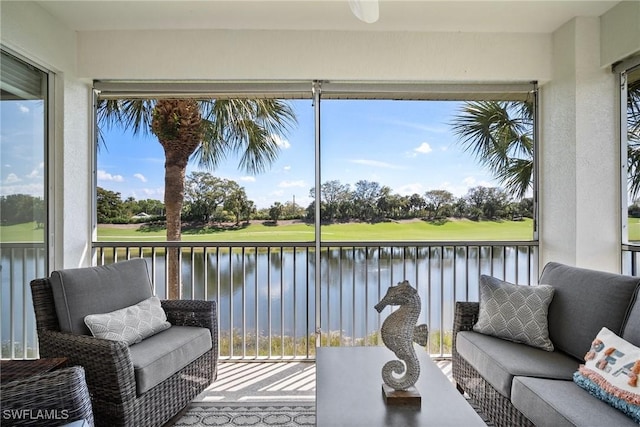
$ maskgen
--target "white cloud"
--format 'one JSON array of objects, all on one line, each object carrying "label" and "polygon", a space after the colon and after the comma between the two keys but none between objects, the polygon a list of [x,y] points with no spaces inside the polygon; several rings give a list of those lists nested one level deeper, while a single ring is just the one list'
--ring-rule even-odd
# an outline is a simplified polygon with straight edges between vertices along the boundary
[{"label": "white cloud", "polygon": [[0,195],[5,196],[15,194],[27,194],[36,197],[43,197],[44,192],[44,188],[42,183],[33,183],[24,185],[20,184],[16,185],[7,185],[3,184],[0,188]]},{"label": "white cloud", "polygon": [[41,173],[40,172],[44,170],[44,162],[40,162],[36,168],[30,173],[25,177],[30,178],[37,178],[42,177]]},{"label": "white cloud", "polygon": [[12,173],[10,173],[7,177],[4,182],[7,184],[11,184],[16,183],[21,181],[21,180],[16,174]]},{"label": "white cloud", "polygon": [[25,114],[30,112],[30,109],[25,105],[21,103],[19,103],[18,106],[18,108],[20,112]]},{"label": "white cloud", "polygon": [[120,175],[113,175],[103,170],[98,170],[97,173],[97,179],[101,181],[106,181],[123,182],[124,178]]},{"label": "white cloud", "polygon": [[375,160],[365,159],[354,159],[349,161],[352,163],[360,164],[362,165],[380,168],[395,169],[403,169],[403,167],[389,163],[384,162]]},{"label": "white cloud", "polygon": [[431,147],[427,142],[423,142],[420,146],[414,149],[414,152],[422,154],[427,154],[433,151]]},{"label": "white cloud", "polygon": [[278,187],[282,188],[299,187],[305,187],[306,185],[304,180],[298,180],[296,181],[283,181],[278,184]]},{"label": "white cloud", "polygon": [[462,180],[462,183],[470,188],[473,187],[481,186],[486,187],[492,187],[496,185],[488,181],[481,180],[481,181],[476,180],[474,176],[469,176]]},{"label": "white cloud", "polygon": [[141,173],[137,173],[133,175],[133,176],[138,179],[142,182],[144,183],[147,182],[147,178],[142,174]]},{"label": "white cloud", "polygon": [[404,196],[408,196],[418,193],[416,194],[421,194],[425,192],[424,186],[420,183],[409,183],[411,184],[406,184],[401,186],[396,189],[397,193]]},{"label": "white cloud", "polygon": [[164,188],[142,188],[137,191],[131,191],[131,195],[135,199],[149,199],[164,200]]},{"label": "white cloud", "polygon": [[287,172],[291,170],[293,168],[290,166],[285,166],[284,165],[283,170]]},{"label": "white cloud", "polygon": [[291,145],[289,141],[285,139],[284,140],[281,136],[273,134],[272,137],[277,145],[281,148],[283,149],[287,149],[291,147]]},{"label": "white cloud", "polygon": [[244,176],[242,177],[241,177],[237,180],[244,182],[256,182],[256,178],[253,176]]},{"label": "white cloud", "polygon": [[487,187],[495,187],[496,185],[488,181],[482,180],[478,181],[474,176],[468,176],[461,181],[457,184],[446,181],[431,189],[441,189],[446,190],[450,192],[456,197],[463,197],[467,195],[468,191],[472,188],[480,186]]}]

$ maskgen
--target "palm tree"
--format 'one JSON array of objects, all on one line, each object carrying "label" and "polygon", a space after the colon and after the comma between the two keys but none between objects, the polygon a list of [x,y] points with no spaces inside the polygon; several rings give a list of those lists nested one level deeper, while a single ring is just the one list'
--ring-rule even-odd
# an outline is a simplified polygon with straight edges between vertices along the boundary
[{"label": "palm tree", "polygon": [[[531,185],[533,170],[533,105],[529,102],[507,102],[482,101],[478,102],[466,102],[459,113],[452,121],[452,127],[466,150],[472,152],[482,164],[488,167],[501,182],[508,193],[519,198],[523,197]],[[630,195],[634,200],[640,193],[640,70],[629,73],[627,104],[627,144],[628,190]]]},{"label": "palm tree", "polygon": [[627,89],[628,94],[627,99],[627,154],[628,176],[628,190],[631,198],[635,200],[640,193],[640,69],[635,72],[630,74]]},{"label": "palm tree", "polygon": [[[98,107],[99,132],[116,124],[136,134],[150,133],[156,136],[165,153],[165,181],[164,202],[166,210],[167,241],[181,241],[181,214],[184,198],[184,185],[186,168],[189,161],[195,159],[200,167],[213,170],[230,154],[240,155],[239,167],[249,173],[261,173],[276,159],[279,152],[278,140],[296,123],[295,115],[289,104],[279,100],[269,99],[241,99],[207,100],[183,99],[134,99],[130,100],[101,100]],[[169,299],[177,299],[180,295],[179,248],[169,248],[167,261],[168,267]]]},{"label": "palm tree", "polygon": [[531,187],[533,171],[533,106],[532,102],[502,101],[477,101],[464,103],[459,114],[455,116],[451,124],[453,130],[466,150],[470,152],[485,166],[490,170],[501,183],[506,191],[517,198],[522,198]]}]

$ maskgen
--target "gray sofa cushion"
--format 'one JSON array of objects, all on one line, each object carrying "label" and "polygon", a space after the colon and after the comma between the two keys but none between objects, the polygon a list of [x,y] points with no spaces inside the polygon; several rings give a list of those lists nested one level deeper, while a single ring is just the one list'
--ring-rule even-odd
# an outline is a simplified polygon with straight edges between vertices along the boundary
[{"label": "gray sofa cushion", "polygon": [[640,292],[640,286],[636,291],[633,305],[630,308],[625,326],[622,334],[622,338],[634,345],[640,347],[640,296],[638,295]]},{"label": "gray sofa cushion", "polygon": [[552,285],[555,289],[554,297],[549,307],[548,319],[549,323],[549,336],[556,349],[564,351],[577,358],[582,359],[590,347],[592,341],[602,327],[606,327],[616,333],[620,334],[630,301],[639,282],[640,278],[567,266],[559,263],[547,263],[538,283]]},{"label": "gray sofa cushion", "polygon": [[212,348],[211,332],[205,328],[181,326],[172,326],[170,328],[129,347],[131,360],[134,370],[137,394],[140,395],[162,382],[192,362]]},{"label": "gray sofa cushion", "polygon": [[152,291],[146,261],[142,259],[133,259],[112,264],[87,268],[67,269],[52,272],[50,279],[57,314],[61,331],[75,334],[90,335],[90,331],[84,323],[84,317],[91,314],[110,312],[136,304],[152,296]]},{"label": "gray sofa cushion", "polygon": [[571,381],[562,381],[518,376],[514,378],[511,398],[513,405],[538,427],[591,426],[638,426],[631,418],[594,397]]},{"label": "gray sofa cushion", "polygon": [[574,372],[578,369],[579,361],[559,352],[550,352],[525,345],[470,331],[464,331],[457,334],[456,347],[459,354],[478,371],[480,375],[505,397],[510,397],[513,377],[518,375],[567,380],[571,381]]}]

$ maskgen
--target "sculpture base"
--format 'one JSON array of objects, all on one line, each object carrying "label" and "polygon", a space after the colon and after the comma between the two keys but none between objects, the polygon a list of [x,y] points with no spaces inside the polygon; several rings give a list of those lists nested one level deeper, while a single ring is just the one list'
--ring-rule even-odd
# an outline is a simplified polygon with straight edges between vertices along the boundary
[{"label": "sculpture base", "polygon": [[417,389],[413,386],[404,391],[396,390],[384,383],[382,385],[382,393],[386,404],[393,406],[400,406],[421,407],[421,396]]}]

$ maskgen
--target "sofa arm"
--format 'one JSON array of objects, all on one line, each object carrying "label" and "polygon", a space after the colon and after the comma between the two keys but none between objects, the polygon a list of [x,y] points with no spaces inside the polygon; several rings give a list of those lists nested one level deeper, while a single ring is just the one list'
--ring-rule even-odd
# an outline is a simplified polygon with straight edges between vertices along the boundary
[{"label": "sofa arm", "polygon": [[465,331],[472,330],[473,326],[477,321],[479,310],[479,302],[456,302],[455,306],[453,332]]},{"label": "sofa arm", "polygon": [[167,320],[173,325],[178,326],[190,326],[203,327],[209,329],[211,334],[214,359],[217,360],[218,350],[217,306],[215,301],[193,300],[161,300],[161,304],[167,316]]},{"label": "sofa arm", "polygon": [[86,382],[92,395],[99,395],[102,400],[120,403],[136,398],[136,384],[133,366],[130,357],[129,349],[126,343],[122,341],[107,340],[83,335],[75,335],[56,331],[38,330],[38,338],[41,357],[67,357],[69,365],[79,365],[85,369]]},{"label": "sofa arm", "polygon": [[12,381],[1,386],[2,417],[2,424],[9,426],[35,425],[39,422],[33,418],[45,410],[48,417],[44,423],[49,426],[65,425],[77,421],[83,421],[82,425],[93,426],[94,422],[90,396],[85,379],[85,370],[79,366],[75,366]]},{"label": "sofa arm", "polygon": [[479,302],[461,302],[459,301],[455,303],[452,343],[452,352],[457,356],[456,345],[456,337],[458,332],[463,331],[468,331],[473,329],[473,326],[477,321],[479,310]]},{"label": "sofa arm", "polygon": [[192,326],[203,327],[212,330],[217,329],[216,306],[215,301],[191,300],[162,300],[161,304],[167,316],[167,320],[173,325],[178,326]]}]

